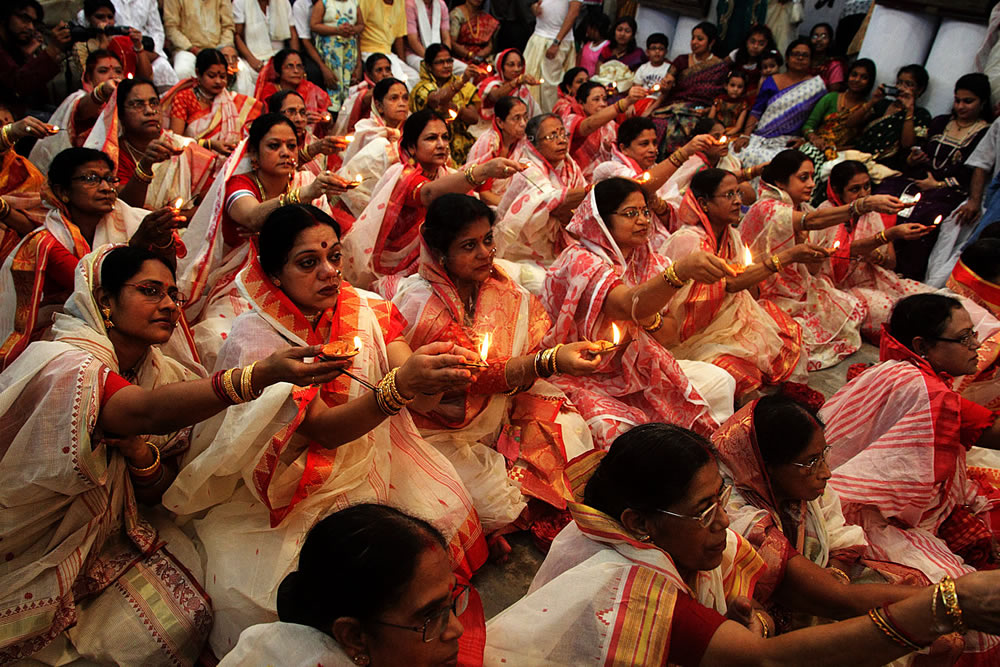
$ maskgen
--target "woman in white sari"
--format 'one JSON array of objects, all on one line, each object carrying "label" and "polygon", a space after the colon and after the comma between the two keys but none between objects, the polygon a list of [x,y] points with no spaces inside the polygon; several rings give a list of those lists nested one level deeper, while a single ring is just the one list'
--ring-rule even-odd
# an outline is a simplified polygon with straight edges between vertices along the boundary
[{"label": "woman in white sari", "polygon": [[[528,120],[531,116],[525,102],[518,97],[508,96],[500,99],[491,110],[490,126],[480,135],[469,151],[466,164],[471,165],[481,164],[495,157],[504,157],[518,162],[527,144],[525,133]],[[510,184],[511,178],[498,178],[489,180],[477,189],[480,198],[492,207],[498,205]]]},{"label": "woman in white sari", "polygon": [[[0,433],[5,444],[0,465],[1,534],[6,557],[0,565],[0,612],[11,621],[0,626],[0,661],[30,658],[46,664],[60,664],[77,659],[103,664],[195,665],[213,622],[210,602],[202,587],[202,568],[191,541],[165,516],[136,504],[155,504],[174,476],[178,457],[188,448],[191,426],[235,402],[216,388],[217,380],[203,379],[157,349],[174,335],[184,297],[176,289],[172,272],[164,261],[143,248],[103,246],[82,259],[75,272],[75,289],[53,325],[52,341],[33,343],[15,363],[0,374]],[[334,377],[337,363],[305,364],[292,359],[299,351],[284,351],[255,366],[232,373],[242,401],[273,382],[302,381],[308,376]]]},{"label": "woman in white sari", "polygon": [[468,494],[451,464],[420,436],[407,411],[399,411],[419,393],[432,394],[469,383],[471,372],[457,365],[475,358],[473,353],[448,343],[428,345],[413,353],[402,338],[403,320],[393,306],[373,294],[355,289],[340,279],[341,246],[335,221],[314,206],[285,206],[270,215],[260,232],[260,252],[238,275],[235,285],[252,309],[239,317],[219,354],[219,366],[238,361],[250,363],[290,343],[303,346],[330,343],[350,361],[349,374],[301,390],[284,384],[270,389],[260,400],[209,420],[198,433],[180,474],[164,497],[164,505],[176,514],[189,515],[206,561],[206,585],[217,612],[210,643],[218,656],[227,653],[249,625],[276,620],[275,596],[280,581],[293,567],[298,546],[306,532],[329,512],[362,501],[397,505],[436,523],[449,540],[449,553],[456,575],[467,580],[487,557],[481,526]]}]

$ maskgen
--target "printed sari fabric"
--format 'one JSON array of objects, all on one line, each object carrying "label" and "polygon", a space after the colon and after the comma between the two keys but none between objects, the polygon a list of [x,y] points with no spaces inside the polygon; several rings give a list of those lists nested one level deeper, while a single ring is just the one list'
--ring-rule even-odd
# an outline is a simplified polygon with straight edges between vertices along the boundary
[{"label": "printed sari fabric", "polygon": [[[596,166],[591,177],[590,182],[595,184],[608,178],[619,177],[634,179],[640,178],[643,172],[638,162],[621,152],[616,144],[612,149],[612,158]],[[650,244],[654,251],[663,255],[663,249],[671,234],[679,224],[677,220],[677,213],[674,206],[670,205],[662,215],[651,212],[651,220],[653,224],[649,232],[649,238]],[[666,200],[666,196],[669,190],[669,180],[657,191],[657,195]]]},{"label": "printed sari fabric", "polygon": [[[201,565],[191,541],[170,521],[153,518],[137,505],[124,456],[95,430],[107,373],[121,371],[94,297],[106,246],[84,257],[77,267],[74,292],[53,325],[53,341],[33,343],[0,377],[0,432],[4,443],[0,474],[5,521],[0,532],[6,557],[0,565],[0,616],[0,659],[4,662],[29,657],[42,649],[103,664],[194,665],[199,657],[213,619],[210,603],[199,582]],[[147,389],[196,377],[152,347],[142,361],[134,383]],[[167,460],[180,456],[188,446],[190,428],[166,435],[149,437]]]},{"label": "printed sari fabric", "polygon": [[[340,201],[355,218],[359,217],[370,202],[374,190],[381,178],[391,166],[399,162],[400,158],[399,142],[400,130],[388,127],[379,113],[372,104],[369,116],[358,121],[353,127],[354,140],[341,155],[343,165],[336,173],[348,180],[360,180],[360,185],[347,191],[340,196]],[[347,230],[342,227],[342,234],[346,234]]]},{"label": "printed sari fabric", "polygon": [[[716,97],[723,93],[728,67],[724,61],[713,55],[703,62],[696,62],[691,54],[682,54],[672,62],[671,68],[675,73],[676,83],[671,92],[668,105],[656,110],[653,114],[654,119],[665,124],[660,151],[661,156],[665,157],[686,143],[694,126],[702,116],[701,111],[709,108]],[[658,130],[658,137],[662,133]]]},{"label": "printed sari fabric", "polygon": [[[328,113],[331,103],[330,96],[321,88],[304,77],[295,90],[303,98],[306,110],[314,112],[322,116]],[[258,76],[253,97],[265,104],[269,98],[281,89],[278,76],[274,71],[273,58],[268,60]],[[309,130],[320,135],[325,134],[326,123],[319,122],[309,126]]]},{"label": "printed sari fabric", "polygon": [[560,118],[565,125],[568,121],[570,114],[585,115],[581,104],[572,96],[563,93],[561,89],[558,89],[558,97],[552,112]]},{"label": "printed sari fabric", "polygon": [[471,350],[478,350],[485,334],[489,333],[489,366],[467,391],[446,393],[440,403],[427,414],[414,413],[414,420],[424,437],[448,457],[467,485],[487,533],[511,524],[526,506],[522,493],[563,511],[572,497],[564,470],[568,460],[593,448],[589,429],[577,411],[570,406],[564,394],[545,380],[537,379],[527,391],[511,395],[505,372],[508,360],[536,352],[551,322],[540,301],[494,265],[492,275],[478,287],[472,316],[467,313],[457,289],[445,269],[426,247],[422,249],[419,274],[402,281],[393,300],[407,321],[406,336],[412,349],[436,341],[450,341]]},{"label": "printed sari fabric", "polygon": [[980,277],[959,258],[948,280],[947,288],[963,301],[963,305],[972,317],[974,326],[980,338],[981,345],[977,352],[977,373],[955,378],[951,387],[964,397],[992,410],[1000,410],[1000,344],[997,319],[1000,319],[1000,287]]},{"label": "printed sari fabric", "polygon": [[[30,161],[13,150],[8,150],[0,156],[0,194],[10,206],[24,214],[37,226],[42,225],[48,209],[43,205],[40,193],[46,181],[45,177]],[[20,241],[18,234],[12,229],[0,223],[0,263],[2,263]]]},{"label": "printed sari fabric", "polygon": [[75,91],[66,96],[53,113],[48,122],[59,127],[61,131],[49,136],[37,140],[29,155],[30,162],[43,174],[47,174],[48,168],[55,155],[70,147],[81,146],[92,128],[92,123],[84,127],[80,127],[77,122],[77,110],[80,102],[92,92],[93,88],[84,82],[84,89]]},{"label": "printed sari fabric", "polygon": [[[450,556],[457,575],[466,581],[485,560],[487,550],[481,526],[468,493],[449,461],[421,438],[408,411],[392,416],[356,440],[331,450],[297,432],[312,401],[318,400],[331,407],[344,405],[369,391],[359,382],[344,374],[324,386],[299,387],[284,382],[268,388],[258,400],[231,408],[202,424],[177,479],[164,496],[163,505],[175,514],[200,516],[193,525],[206,561],[206,582],[217,611],[210,642],[217,656],[229,651],[247,626],[276,620],[275,595],[282,578],[295,567],[300,545],[309,528],[329,513],[362,501],[390,504],[435,523],[448,539]],[[361,337],[361,353],[352,359],[351,373],[375,383],[390,370],[385,345],[400,338],[404,323],[396,308],[375,295],[342,284],[337,306],[324,312],[314,328],[290,299],[267,278],[255,255],[235,280],[239,291],[252,310],[239,316],[219,354],[216,368],[245,366],[291,344],[303,346]]]},{"label": "printed sari fabric", "polygon": [[826,93],[826,88],[822,79],[817,75],[778,91],[772,76],[763,82],[751,113],[760,119],[750,139],[749,143],[738,155],[744,166],[751,167],[767,163],[781,151],[786,149],[789,141],[795,139],[808,118],[813,107]]},{"label": "printed sari fabric", "polygon": [[370,104],[363,104],[365,97],[371,93],[375,84],[365,75],[363,80],[349,89],[346,97],[336,117],[333,134],[339,136],[343,136],[349,133],[359,120],[366,118],[372,108]]},{"label": "printed sari fabric", "polygon": [[[661,344],[634,322],[615,322],[622,335],[623,348],[605,357],[595,374],[579,377],[555,376],[551,381],[565,392],[589,422],[597,445],[606,450],[619,434],[638,424],[655,421],[677,424],[709,436],[732,411],[733,380],[724,370],[699,362],[678,362]],[[618,285],[636,286],[660,273],[668,262],[653,252],[648,243],[634,250],[627,261],[599,216],[592,191],[576,211],[567,229],[579,240],[564,250],[546,274],[542,301],[555,322],[542,343],[547,346],[583,340],[612,340],[612,323],[603,313],[603,306],[611,290]],[[715,407],[728,402],[728,411]],[[721,412],[722,419],[712,416]]]},{"label": "printed sari fabric", "polygon": [[[836,364],[859,349],[861,344],[860,328],[867,315],[864,303],[853,296],[836,288],[830,278],[822,274],[812,275],[805,264],[783,265],[781,273],[773,274],[759,285],[759,300],[772,302],[794,318],[801,327],[808,359],[807,370],[819,370]],[[808,239],[804,232],[795,233],[793,222],[793,207],[787,193],[762,181],[760,198],[750,209],[739,226],[742,242],[748,245],[754,258],[768,258],[777,252],[791,247]]]},{"label": "printed sari fabric", "polygon": [[495,17],[484,11],[480,11],[472,17],[467,16],[471,10],[467,7],[458,6],[449,12],[451,37],[453,41],[469,50],[471,55],[475,55],[489,47],[492,43],[496,32],[500,28],[500,23]]},{"label": "printed sari fabric", "polygon": [[[611,159],[613,149],[617,144],[617,121],[611,121],[603,125],[586,136],[582,136],[579,131],[579,127],[586,117],[585,115],[570,114],[565,122],[570,144],[570,154],[582,171],[586,182],[592,182],[593,173],[598,164]],[[618,119],[623,119],[624,115],[619,115]]]},{"label": "printed sari fabric", "polygon": [[[852,380],[826,402],[820,414],[826,424],[825,437],[832,450],[827,460],[834,474],[828,485],[840,495],[847,520],[864,528],[869,544],[865,557],[895,562],[921,571],[932,582],[947,574],[956,577],[981,567],[995,567],[991,560],[1000,494],[966,463],[967,451],[994,421],[996,414],[963,398],[947,386],[948,378],[937,375],[927,362],[884,331],[881,338],[880,363]],[[978,664],[994,664],[1000,653],[1000,638],[971,632],[965,636],[967,653],[977,654]]]},{"label": "printed sari fabric", "polygon": [[[649,542],[639,542],[617,520],[589,506],[574,503],[569,506],[573,520],[556,538],[526,596],[487,623],[486,664],[574,665],[593,664],[615,667],[679,664],[697,665],[732,601],[739,596],[751,597],[765,565],[746,540],[729,530],[721,565],[714,570],[698,572],[693,586],[687,586],[669,554]],[[578,498],[603,452],[594,452],[572,461],[570,471]]]},{"label": "printed sari fabric", "polygon": [[[457,118],[449,122],[448,126],[451,136],[450,146],[452,159],[455,165],[465,164],[468,152],[475,140],[469,130],[469,125]],[[424,62],[420,64],[420,80],[410,93],[410,111],[415,112],[426,107],[429,95],[441,87]],[[454,74],[443,86],[453,82],[458,91],[449,102],[459,111],[470,105],[479,103],[481,98],[475,85],[471,81],[459,86],[462,78]]]},{"label": "printed sari fabric", "polygon": [[[511,52],[517,52],[517,49],[510,48],[502,51],[495,57],[495,73],[481,82],[478,86],[479,97],[482,101],[480,113],[482,119],[491,124],[495,117],[494,103],[489,102],[487,95],[494,88],[504,83],[502,71],[502,64],[507,54]],[[524,102],[528,109],[527,118],[530,119],[542,112],[528,86],[523,84],[512,90],[507,96],[517,98]]]},{"label": "printed sari fabric", "polygon": [[[195,139],[209,138],[224,141],[240,141],[246,135],[252,122],[264,112],[264,103],[255,98],[224,90],[213,99],[211,107],[188,119],[185,135]],[[192,94],[198,80],[193,77],[180,82],[165,93],[161,99],[161,110],[164,127],[169,127],[172,107],[177,95],[185,90]]]},{"label": "printed sari fabric", "polygon": [[[528,144],[527,139],[523,137],[505,151],[501,152],[502,144],[502,133],[496,124],[495,116],[487,130],[481,134],[470,150],[467,159],[466,166],[472,166],[482,164],[496,157],[502,157],[519,162],[525,149]],[[478,192],[488,191],[500,198],[505,194],[513,177],[488,179],[483,185],[477,188]]]},{"label": "printed sari fabric", "polygon": [[[894,169],[906,169],[906,151],[900,151],[900,144],[906,111],[902,108],[891,114],[886,115],[892,101],[883,99],[875,104],[872,109],[872,120],[867,123],[857,140],[854,147],[858,151],[872,155],[875,160]],[[914,112],[914,132],[918,140],[927,137],[932,117],[926,109],[918,106]]]},{"label": "printed sari fabric", "polygon": [[[802,351],[802,333],[798,323],[771,301],[766,300],[756,301],[748,290],[728,292],[724,281],[708,285],[691,281],[679,290],[668,305],[670,316],[677,322],[678,342],[669,348],[675,357],[712,363],[732,374],[737,384],[736,394],[738,398],[765,385],[775,385],[790,379],[802,381],[805,375],[805,360]],[[663,254],[675,262],[696,250],[702,250],[716,255],[732,264],[742,264],[744,247],[735,228],[727,227],[718,242],[707,217],[689,190],[679,217],[689,222],[668,238]]]}]

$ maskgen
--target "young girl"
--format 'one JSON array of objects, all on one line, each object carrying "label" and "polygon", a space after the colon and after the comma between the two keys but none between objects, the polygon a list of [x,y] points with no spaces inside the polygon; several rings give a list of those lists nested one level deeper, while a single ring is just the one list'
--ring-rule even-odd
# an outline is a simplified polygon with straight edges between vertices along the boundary
[{"label": "young girl", "polygon": [[586,15],[583,21],[582,30],[587,40],[582,47],[579,60],[579,66],[587,70],[588,74],[592,76],[596,73],[599,63],[599,57],[602,50],[609,45],[610,21],[609,17],[603,13],[595,13]]},{"label": "young girl", "polygon": [[747,85],[747,76],[741,70],[734,70],[728,74],[725,94],[716,97],[709,112],[708,117],[719,121],[725,128],[725,136],[736,136],[742,132],[750,106],[745,96]]},{"label": "young girl", "polygon": [[769,28],[760,24],[752,29],[743,45],[734,50],[727,56],[726,60],[733,65],[733,69],[741,71],[746,75],[745,93],[754,93],[762,80],[767,77],[761,75],[761,62],[765,54],[771,51],[778,51],[772,34]]},{"label": "young girl", "polygon": [[623,63],[634,72],[646,59],[644,51],[637,46],[635,36],[637,29],[637,25],[634,19],[626,16],[618,19],[614,26],[611,42],[602,50],[599,56],[599,62],[603,63],[612,60],[617,60]]},{"label": "young girl", "polygon": [[325,63],[337,78],[337,86],[328,91],[331,100],[330,109],[338,112],[347,97],[351,84],[360,81],[362,68],[361,54],[357,37],[364,29],[364,21],[359,10],[357,0],[321,0],[314,4],[310,18],[310,30],[317,35],[316,45]]}]

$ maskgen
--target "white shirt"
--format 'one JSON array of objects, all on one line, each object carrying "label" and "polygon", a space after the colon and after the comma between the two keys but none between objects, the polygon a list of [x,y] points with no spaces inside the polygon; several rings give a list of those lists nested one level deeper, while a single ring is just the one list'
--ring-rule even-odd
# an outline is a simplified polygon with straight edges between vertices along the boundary
[{"label": "white shirt", "polygon": [[[233,0],[233,4],[232,8],[234,24],[246,24],[245,0]],[[272,49],[275,53],[284,48],[284,40],[271,40]],[[267,9],[264,13],[265,19],[270,20],[271,3],[269,3]]]},{"label": "white shirt", "polygon": [[300,39],[308,40],[311,39],[310,19],[314,3],[310,0],[295,0],[292,9],[292,22]]},{"label": "white shirt", "polygon": [[991,174],[991,179],[996,177],[1000,171],[1000,135],[1000,123],[994,122],[964,164],[974,168],[982,168]]},{"label": "white shirt", "polygon": [[[569,9],[570,2],[580,0],[540,0],[541,14],[536,19],[534,34],[538,35],[547,39],[555,39],[558,35]],[[573,33],[571,29],[562,40],[573,44],[574,38]]]},{"label": "white shirt", "polygon": [[[163,51],[165,36],[164,29],[160,15],[157,0],[112,0],[115,10],[115,24],[119,26],[125,26],[137,29],[145,36],[149,36],[154,40],[155,51],[163,57],[167,57]],[[77,23],[84,26],[88,25],[82,9],[77,14]]]},{"label": "white shirt", "polygon": [[636,70],[633,81],[635,85],[643,87],[648,89],[660,82],[669,71],[670,65],[670,61],[664,61],[661,65],[655,66],[648,62],[643,64]]}]

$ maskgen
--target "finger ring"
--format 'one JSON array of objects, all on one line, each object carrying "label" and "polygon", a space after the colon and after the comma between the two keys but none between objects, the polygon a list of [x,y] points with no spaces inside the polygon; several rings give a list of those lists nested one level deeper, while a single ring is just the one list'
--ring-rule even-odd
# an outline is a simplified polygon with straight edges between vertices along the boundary
[{"label": "finger ring", "polygon": [[310,384],[315,384],[315,376],[311,376],[310,379]]}]

